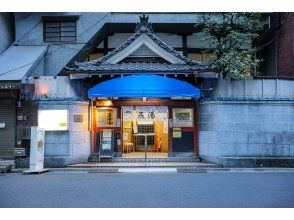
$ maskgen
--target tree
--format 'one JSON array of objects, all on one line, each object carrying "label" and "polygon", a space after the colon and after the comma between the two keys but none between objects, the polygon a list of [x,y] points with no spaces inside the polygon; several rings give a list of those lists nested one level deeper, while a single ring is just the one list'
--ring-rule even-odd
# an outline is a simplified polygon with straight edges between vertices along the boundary
[{"label": "tree", "polygon": [[230,78],[235,80],[242,79],[247,76],[251,76],[252,74],[258,66],[261,60],[257,59],[255,56],[257,49],[254,42],[258,37],[260,32],[263,28],[263,24],[261,21],[261,17],[260,13],[233,13],[204,13],[200,18],[200,22],[195,25],[200,32],[202,37],[207,46],[206,52],[214,54],[215,57],[214,66],[218,72],[222,74],[224,78]]}]

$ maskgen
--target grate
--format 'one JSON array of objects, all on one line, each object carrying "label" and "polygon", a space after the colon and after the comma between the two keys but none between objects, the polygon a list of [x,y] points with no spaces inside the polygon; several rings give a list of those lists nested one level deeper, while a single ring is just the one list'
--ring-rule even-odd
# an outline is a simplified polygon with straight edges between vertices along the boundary
[{"label": "grate", "polygon": [[152,124],[138,124],[138,133],[143,134],[150,133],[154,133],[154,125]]}]

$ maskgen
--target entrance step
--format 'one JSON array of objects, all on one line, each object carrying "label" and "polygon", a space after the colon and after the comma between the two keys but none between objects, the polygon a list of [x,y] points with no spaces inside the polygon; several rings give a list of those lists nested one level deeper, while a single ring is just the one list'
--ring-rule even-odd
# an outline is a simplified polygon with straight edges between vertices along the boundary
[{"label": "entrance step", "polygon": [[0,173],[4,173],[9,172],[13,167],[14,169],[14,160],[4,160],[0,159]]},{"label": "entrance step", "polygon": [[69,165],[66,167],[71,168],[150,168],[199,168],[214,168],[221,167],[221,165],[208,163],[196,162],[115,162],[111,163],[107,162],[109,163],[85,163]]},{"label": "entrance step", "polygon": [[[146,162],[199,162],[201,161],[200,157],[167,157],[163,158],[146,158]],[[129,163],[132,162],[145,162],[145,158],[137,158],[119,157],[114,157],[113,160],[113,162]]]},{"label": "entrance step", "polygon": [[[158,158],[148,157],[146,158],[146,162],[200,162],[201,160],[202,159],[198,156],[195,156],[191,157],[156,157]],[[145,158],[143,157],[113,157],[113,162],[119,162],[123,163],[124,162],[128,163],[133,162],[145,162]],[[98,163],[99,161],[99,157],[98,155],[94,155],[92,154],[89,158],[88,162],[89,161],[91,163]]]}]

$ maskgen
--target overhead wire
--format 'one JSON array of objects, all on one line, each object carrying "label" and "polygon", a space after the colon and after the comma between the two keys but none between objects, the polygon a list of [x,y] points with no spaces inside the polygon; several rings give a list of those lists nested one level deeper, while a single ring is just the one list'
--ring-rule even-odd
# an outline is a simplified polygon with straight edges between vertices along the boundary
[{"label": "overhead wire", "polygon": [[281,32],[285,26],[287,20],[290,13],[289,11],[288,13],[287,13],[282,25],[275,36],[274,36],[272,40],[267,43],[264,44],[258,47],[260,49],[272,43],[278,36]]}]

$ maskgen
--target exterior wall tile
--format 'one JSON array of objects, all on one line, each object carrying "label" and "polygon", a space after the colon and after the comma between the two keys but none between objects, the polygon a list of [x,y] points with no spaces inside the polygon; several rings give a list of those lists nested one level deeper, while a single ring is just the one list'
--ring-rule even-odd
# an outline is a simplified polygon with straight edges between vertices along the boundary
[{"label": "exterior wall tile", "polygon": [[89,143],[84,143],[82,144],[71,144],[72,150],[72,156],[75,157],[81,156],[84,155],[89,156],[91,152],[91,147]]},{"label": "exterior wall tile", "polygon": [[59,132],[59,143],[69,143],[70,136],[68,131],[63,131],[65,132]]},{"label": "exterior wall tile", "polygon": [[274,116],[269,114],[257,114],[253,112],[248,116],[248,122],[264,123],[267,122],[272,121],[274,120]]},{"label": "exterior wall tile", "polygon": [[210,105],[209,108],[209,112],[212,113],[217,113],[218,111],[218,105]]},{"label": "exterior wall tile", "polygon": [[91,133],[88,131],[84,132],[85,135],[83,136],[85,137],[84,142],[86,143],[90,143],[91,141]]},{"label": "exterior wall tile", "polygon": [[294,145],[290,144],[292,145],[289,145],[290,156],[289,154],[289,156],[293,157],[294,155]]},{"label": "exterior wall tile", "polygon": [[235,144],[220,144],[219,146],[221,149],[221,156],[235,156],[236,154]]},{"label": "exterior wall tile", "polygon": [[217,115],[213,113],[210,113],[206,114],[200,114],[199,117],[199,122],[216,122],[217,119]]},{"label": "exterior wall tile", "polygon": [[263,155],[262,153],[263,151],[263,145],[261,144],[249,144],[251,145],[247,145],[247,150],[248,156],[254,156],[259,157]]},{"label": "exterior wall tile", "polygon": [[209,131],[210,130],[209,125],[209,123],[198,123],[199,132],[200,131]]},{"label": "exterior wall tile", "polygon": [[248,156],[248,148],[249,144],[235,144],[235,148],[236,156]]},{"label": "exterior wall tile", "polygon": [[248,143],[248,133],[244,132],[232,132],[220,131],[219,134],[219,142],[222,143],[228,143],[232,144],[237,143]]},{"label": "exterior wall tile", "polygon": [[219,117],[220,118],[220,122],[223,123],[233,123],[235,120],[232,114],[234,113],[221,113]]},{"label": "exterior wall tile", "polygon": [[219,131],[233,131],[234,129],[234,123],[218,123],[217,126]]},{"label": "exterior wall tile", "polygon": [[234,120],[234,122],[247,122],[248,118],[248,115],[247,114],[243,114],[236,113],[232,114],[232,116]]},{"label": "exterior wall tile", "polygon": [[234,112],[237,113],[247,113],[247,110],[246,105],[242,104],[235,104],[234,107]]},{"label": "exterior wall tile", "polygon": [[285,133],[286,137],[286,143],[284,144],[294,144],[294,132],[290,131],[292,132],[287,132]]},{"label": "exterior wall tile", "polygon": [[199,134],[199,142],[202,143],[218,143],[218,132],[210,131],[200,131]]},{"label": "exterior wall tile", "polygon": [[248,107],[248,112],[254,113],[252,112],[256,113],[254,114],[262,113],[262,105],[258,104],[249,104]]},{"label": "exterior wall tile", "polygon": [[288,107],[288,113],[293,114],[294,114],[294,104],[289,106]]},{"label": "exterior wall tile", "polygon": [[77,144],[84,143],[84,138],[85,140],[84,133],[85,132],[77,131],[72,131],[70,135],[70,142],[74,144]]},{"label": "exterior wall tile", "polygon": [[70,154],[70,148],[69,144],[47,144],[46,142],[45,147],[45,156],[69,156]]},{"label": "exterior wall tile", "polygon": [[262,106],[262,109],[263,113],[268,114],[284,114],[289,113],[288,105],[284,105],[270,104],[266,104]]},{"label": "exterior wall tile", "polygon": [[280,132],[256,132],[252,133],[249,133],[249,143],[266,144],[282,144],[283,142],[283,134]]},{"label": "exterior wall tile", "polygon": [[199,113],[201,114],[205,113],[209,113],[209,105],[201,104],[199,106]]},{"label": "exterior wall tile", "polygon": [[288,124],[286,123],[262,123],[261,126],[261,130],[264,131],[287,131],[288,129]]},{"label": "exterior wall tile", "polygon": [[275,117],[275,121],[278,122],[278,123],[291,121],[294,122],[294,114],[276,114]]},{"label": "exterior wall tile", "polygon": [[209,144],[209,151],[208,155],[211,157],[213,157],[220,156],[221,154],[222,149],[219,144]]},{"label": "exterior wall tile", "polygon": [[238,131],[260,131],[261,129],[261,123],[235,123],[235,130]]},{"label": "exterior wall tile", "polygon": [[209,151],[209,144],[207,143],[200,143],[199,148],[199,153],[200,157],[202,155],[208,155]]},{"label": "exterior wall tile", "polygon": [[212,131],[218,131],[218,125],[220,124],[216,123],[209,123],[209,130]]},{"label": "exterior wall tile", "polygon": [[290,123],[292,122],[288,123],[288,130],[290,131],[294,131],[294,123]]},{"label": "exterior wall tile", "polygon": [[263,148],[263,156],[289,156],[290,154],[290,145],[285,145],[269,144],[265,144],[267,145],[263,145],[262,150]]},{"label": "exterior wall tile", "polygon": [[219,108],[219,113],[234,113],[234,104],[220,104],[218,110]]},{"label": "exterior wall tile", "polygon": [[45,141],[46,145],[47,143],[49,144],[54,143],[58,143],[58,132],[52,131],[46,131],[45,134]]},{"label": "exterior wall tile", "polygon": [[[200,151],[200,155],[218,158],[222,156],[253,157],[283,157],[294,156],[294,122],[293,118],[292,107],[294,113],[294,105],[289,106],[289,104],[270,104],[266,103],[258,104],[241,104],[236,103],[232,104],[219,104],[217,110],[218,112],[211,121],[208,116],[212,114],[209,107],[209,114],[205,114],[207,123],[202,122],[204,130],[209,126],[209,131],[199,131]],[[216,106],[216,104],[211,104],[211,106]],[[206,106],[206,111],[208,111]]]}]

